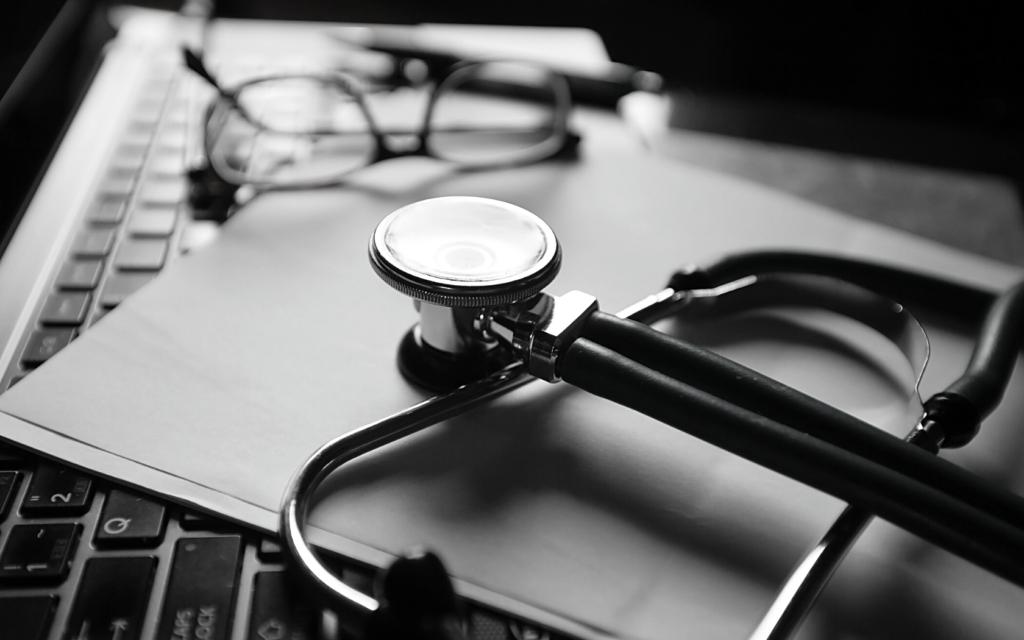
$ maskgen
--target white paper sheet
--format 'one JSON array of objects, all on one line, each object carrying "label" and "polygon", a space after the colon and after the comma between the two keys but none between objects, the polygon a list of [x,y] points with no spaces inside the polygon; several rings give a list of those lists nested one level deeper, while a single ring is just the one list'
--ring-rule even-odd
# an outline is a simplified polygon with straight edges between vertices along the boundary
[{"label": "white paper sheet", "polygon": [[[613,312],[662,287],[673,269],[727,252],[755,248],[805,248],[873,258],[954,276],[997,289],[1021,277],[1021,271],[848,218],[803,201],[645,153],[610,116],[584,112],[577,123],[585,135],[580,161],[552,162],[506,171],[459,175],[415,159],[376,166],[345,189],[260,196],[228,223],[216,243],[182,260],[0,399],[0,436],[59,459],[272,532],[286,482],[303,459],[323,442],[426,397],[403,380],[394,365],[398,340],[416,319],[410,302],[375,278],[365,257],[369,234],[382,216],[411,201],[450,193],[494,197],[525,207],[548,221],[564,245],[564,269],[550,291],[584,290]],[[752,630],[790,566],[841,509],[840,502],[569,387],[539,383],[368,457],[330,478],[312,518],[318,543],[376,563],[416,543],[439,550],[464,592],[544,617],[578,633],[643,638],[739,638]],[[894,594],[899,615],[925,622],[961,616],[983,637],[1012,637],[1024,606],[1022,592],[883,523],[872,527],[836,579],[842,597],[818,609],[849,623],[867,610],[896,615],[876,601],[877,593]],[[864,363],[817,346],[779,343],[769,330],[720,347],[723,352],[869,419],[883,421],[899,398]],[[1014,389],[977,442],[956,458],[984,473],[1019,482],[1021,382],[1018,371]],[[924,391],[933,391],[949,381],[970,355],[969,341],[947,329],[932,331],[936,361]],[[954,603],[941,610],[906,596],[907,591]]]}]

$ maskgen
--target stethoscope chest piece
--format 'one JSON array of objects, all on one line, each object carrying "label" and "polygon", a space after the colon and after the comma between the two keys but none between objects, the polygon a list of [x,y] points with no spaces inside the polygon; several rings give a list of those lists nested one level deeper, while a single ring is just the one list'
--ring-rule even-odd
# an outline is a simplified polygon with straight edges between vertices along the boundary
[{"label": "stethoscope chest piece", "polygon": [[556,237],[547,224],[529,211],[505,202],[478,197],[452,196],[420,201],[398,209],[380,222],[370,240],[369,257],[376,274],[392,287],[415,300],[421,321],[403,338],[399,351],[399,364],[402,374],[417,385],[436,391],[450,390],[506,366],[513,360],[510,349],[497,348],[502,340],[492,321],[496,310],[506,310],[529,303],[556,277],[561,264],[561,251]]}]

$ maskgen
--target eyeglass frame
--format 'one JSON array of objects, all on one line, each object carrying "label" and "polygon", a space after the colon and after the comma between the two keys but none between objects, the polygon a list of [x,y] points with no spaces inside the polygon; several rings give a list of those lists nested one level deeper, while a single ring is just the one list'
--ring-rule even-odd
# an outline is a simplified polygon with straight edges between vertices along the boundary
[{"label": "eyeglass frame", "polygon": [[[310,74],[278,74],[249,79],[230,89],[224,89],[206,69],[198,55],[185,48],[186,65],[217,90],[218,96],[208,107],[203,129],[203,145],[207,167],[191,172],[194,181],[201,180],[208,185],[211,178],[231,187],[249,186],[264,190],[287,190],[326,187],[341,184],[349,175],[378,162],[401,157],[430,157],[453,163],[462,171],[492,170],[530,164],[554,157],[574,155],[581,139],[580,135],[570,130],[568,122],[572,104],[568,81],[563,75],[539,63],[502,60],[464,61],[452,65],[440,75],[431,93],[422,123],[414,132],[391,132],[380,129],[366,102],[366,89],[354,76],[338,71]],[[341,88],[356,103],[367,123],[368,131],[375,143],[374,152],[367,162],[330,178],[285,184],[272,181],[230,180],[215,166],[211,143],[210,124],[218,108],[225,105],[259,130],[275,131],[247,113],[236,97],[247,87],[262,82],[303,78],[323,81]],[[552,137],[533,148],[533,152],[511,159],[477,163],[458,162],[438,155],[430,150],[431,122],[439,96],[444,94],[446,87],[482,66],[505,63],[527,65],[543,71],[548,76],[555,99]],[[399,151],[387,143],[387,136],[408,135],[414,138],[415,144]],[[310,131],[294,134],[296,138],[337,133],[332,131]],[[234,191],[222,187],[219,191]]]}]

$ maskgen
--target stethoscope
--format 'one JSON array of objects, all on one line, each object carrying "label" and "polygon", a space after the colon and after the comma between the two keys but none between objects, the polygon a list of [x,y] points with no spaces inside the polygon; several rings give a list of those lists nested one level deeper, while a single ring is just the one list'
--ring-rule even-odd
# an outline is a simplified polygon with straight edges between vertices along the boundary
[{"label": "stethoscope", "polygon": [[[512,204],[476,197],[445,197],[411,203],[380,221],[369,242],[370,266],[385,283],[415,300],[420,320],[400,342],[398,361],[405,378],[438,394],[424,402],[332,440],[311,455],[294,476],[281,509],[280,532],[296,576],[351,629],[367,638],[464,638],[455,592],[438,557],[419,551],[400,558],[380,577],[377,598],[348,586],[325,565],[304,536],[304,523],[315,491],[327,475],[349,461],[486,402],[538,378],[551,382],[563,381],[634,410],[841,499],[851,505],[795,571],[753,637],[784,638],[794,631],[853,542],[874,514],[1024,587],[1024,499],[935,456],[940,449],[964,446],[1002,399],[1024,338],[1024,282],[999,295],[936,277],[850,259],[801,253],[765,252],[736,255],[704,268],[688,268],[673,275],[667,288],[614,315],[600,311],[595,297],[575,291],[556,297],[543,292],[559,272],[563,255],[554,233],[542,219]],[[916,424],[903,441],[829,405],[709,351],[648,327],[681,311],[716,312],[756,307],[766,302],[814,306],[854,318],[892,340],[916,369],[923,370],[928,348],[920,326],[897,300],[980,325],[976,347],[964,375],[922,403]]]}]

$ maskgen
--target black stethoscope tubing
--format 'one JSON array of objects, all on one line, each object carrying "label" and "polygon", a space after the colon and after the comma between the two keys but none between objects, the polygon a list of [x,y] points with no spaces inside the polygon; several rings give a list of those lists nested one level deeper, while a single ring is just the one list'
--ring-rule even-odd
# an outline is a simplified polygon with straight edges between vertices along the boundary
[{"label": "black stethoscope tubing", "polygon": [[[653,371],[661,373],[680,383],[705,391],[723,402],[741,407],[758,416],[766,417],[791,429],[807,434],[928,485],[963,502],[976,505],[994,517],[1024,529],[1024,500],[1008,492],[992,493],[990,484],[960,467],[917,448],[905,446],[900,440],[840,410],[737,363],[653,329],[598,312],[588,322],[583,336]],[[566,380],[572,383],[577,372],[570,367]]]}]

